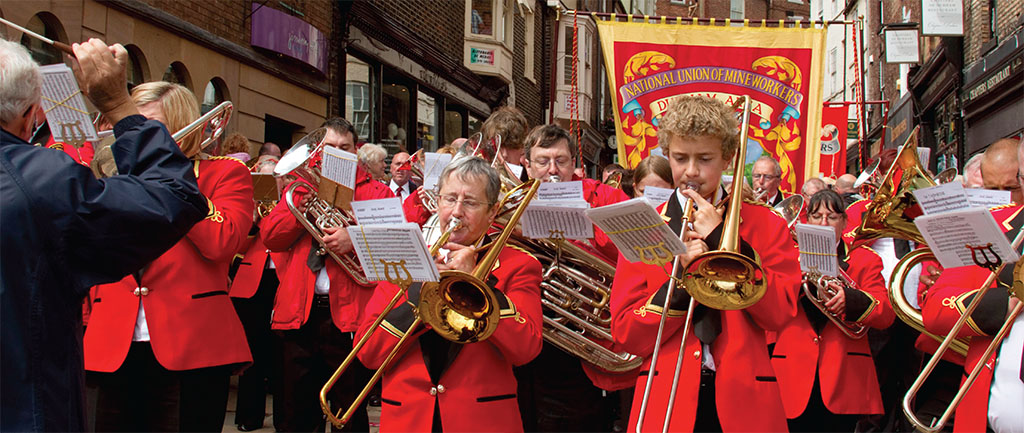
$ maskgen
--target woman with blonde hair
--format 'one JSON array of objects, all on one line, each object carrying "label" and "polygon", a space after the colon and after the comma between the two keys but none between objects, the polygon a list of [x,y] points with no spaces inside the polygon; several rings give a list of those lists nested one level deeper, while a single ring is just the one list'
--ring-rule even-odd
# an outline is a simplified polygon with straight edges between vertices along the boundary
[{"label": "woman with blonde hair", "polygon": [[[228,294],[228,269],[235,252],[239,251],[253,223],[253,193],[251,176],[246,166],[231,158],[202,155],[197,138],[178,143],[183,153],[193,160],[193,171],[200,191],[208,201],[209,212],[205,219],[195,224],[183,239],[141,271],[118,282],[94,287],[93,308],[84,341],[85,367],[98,387],[96,417],[96,431],[221,431],[227,404],[230,375],[252,361],[245,334]],[[196,99],[186,87],[166,82],[144,83],[133,89],[132,98],[143,116],[162,122],[171,133],[179,130],[200,116]]]}]

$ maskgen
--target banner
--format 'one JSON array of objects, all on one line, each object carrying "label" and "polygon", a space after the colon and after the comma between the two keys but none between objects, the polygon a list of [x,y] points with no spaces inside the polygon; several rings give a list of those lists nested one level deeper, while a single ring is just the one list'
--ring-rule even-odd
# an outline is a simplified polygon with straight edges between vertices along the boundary
[{"label": "banner", "polygon": [[823,108],[822,115],[822,124],[820,142],[820,161],[819,168],[823,176],[835,179],[846,173],[847,126],[848,106],[832,106]]},{"label": "banner", "polygon": [[816,175],[818,171],[822,72],[825,32],[821,29],[775,28],[636,23],[597,21],[611,92],[615,98],[617,138],[620,164],[632,169],[657,146],[657,125],[670,100],[681,95],[707,95],[731,104],[738,95],[749,94],[753,99],[746,164],[752,164],[765,151],[779,161],[783,171],[781,189],[792,192],[799,190],[805,178]]}]

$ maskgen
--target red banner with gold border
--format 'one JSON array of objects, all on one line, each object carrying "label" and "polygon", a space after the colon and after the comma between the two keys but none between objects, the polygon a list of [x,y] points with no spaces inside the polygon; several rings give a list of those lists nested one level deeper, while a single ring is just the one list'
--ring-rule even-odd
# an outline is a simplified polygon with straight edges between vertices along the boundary
[{"label": "red banner with gold border", "polygon": [[847,126],[848,106],[823,107],[822,116],[822,126],[820,138],[821,154],[819,168],[823,176],[835,179],[846,173]]},{"label": "red banner with gold border", "polygon": [[635,23],[597,21],[609,83],[615,102],[615,120],[620,164],[632,169],[657,146],[657,125],[670,100],[678,96],[698,94],[717,98],[730,105],[738,95],[749,94],[753,100],[748,139],[747,165],[765,153],[777,158],[783,170],[781,189],[796,192],[805,179],[818,174],[822,70],[825,34],[823,29],[781,28]]}]

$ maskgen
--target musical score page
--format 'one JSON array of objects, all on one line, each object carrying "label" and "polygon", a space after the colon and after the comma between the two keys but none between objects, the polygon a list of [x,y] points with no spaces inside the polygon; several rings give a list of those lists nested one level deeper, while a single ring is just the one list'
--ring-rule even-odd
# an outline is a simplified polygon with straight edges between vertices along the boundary
[{"label": "musical score page", "polygon": [[439,273],[433,259],[429,256],[429,252],[419,226],[414,223],[402,223],[400,224],[360,225],[347,227],[355,251],[362,265],[364,275],[371,281],[393,281],[404,280],[411,282],[439,281]]},{"label": "musical score page", "polygon": [[675,191],[673,188],[665,188],[654,186],[648,186],[644,188],[644,197],[649,200],[653,207],[656,207],[663,203],[667,202]]},{"label": "musical score page", "polygon": [[967,195],[963,186],[958,182],[951,182],[930,187],[918,189],[912,192],[919,204],[924,215],[933,215],[951,211],[966,209],[970,207]]},{"label": "musical score page", "polygon": [[85,141],[98,141],[99,138],[72,70],[66,64],[61,63],[39,67],[42,75],[42,92],[41,105],[45,113],[53,139],[57,142],[64,142],[71,143],[78,147]]},{"label": "musical score page", "polygon": [[331,146],[324,146],[322,166],[322,175],[344,187],[354,190],[357,167],[357,155]]},{"label": "musical score page", "polygon": [[355,201],[350,202],[351,208],[359,225],[398,224],[407,222],[402,207],[401,199],[397,197],[389,197],[391,198]]},{"label": "musical score page", "polygon": [[832,227],[798,223],[795,227],[798,239],[800,268],[802,272],[836,277],[838,273],[837,243],[835,231]]},{"label": "musical score page", "polygon": [[565,181],[561,182],[545,182],[541,183],[533,202],[550,201],[584,201],[583,192],[582,181]]},{"label": "musical score page", "polygon": [[932,215],[921,216],[915,219],[915,223],[943,268],[951,268],[976,265],[971,253],[973,247],[977,257],[984,262],[988,260],[994,260],[996,254],[1006,263],[1016,262],[1019,258],[1018,254],[1012,249],[1008,240],[989,210],[981,207]]},{"label": "musical score page", "polygon": [[525,211],[521,219],[523,235],[533,239],[543,238],[586,239],[592,238],[594,234],[593,225],[584,212],[590,207],[586,201],[539,201],[533,200]]},{"label": "musical score page", "polygon": [[440,176],[444,169],[452,160],[452,154],[443,154],[431,152],[424,153],[423,184],[423,189],[434,189],[439,182]]},{"label": "musical score page", "polygon": [[686,252],[685,245],[666,223],[658,212],[643,199],[637,198],[622,202],[587,210],[586,215],[594,224],[605,232],[628,261],[649,263],[658,262],[662,264],[670,262],[674,256]]},{"label": "musical score page", "polygon": [[965,190],[970,207],[977,207],[990,208],[1005,205],[1011,203],[1011,192],[1003,190],[995,190],[975,188]]}]

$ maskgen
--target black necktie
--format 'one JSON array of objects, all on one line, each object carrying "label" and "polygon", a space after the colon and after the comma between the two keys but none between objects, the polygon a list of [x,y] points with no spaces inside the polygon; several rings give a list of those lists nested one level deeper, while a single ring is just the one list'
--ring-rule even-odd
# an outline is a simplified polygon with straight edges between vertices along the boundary
[{"label": "black necktie", "polygon": [[320,255],[317,253],[321,247],[319,243],[315,239],[311,237],[311,248],[307,260],[307,265],[311,271],[316,274],[325,267],[324,256]]}]

